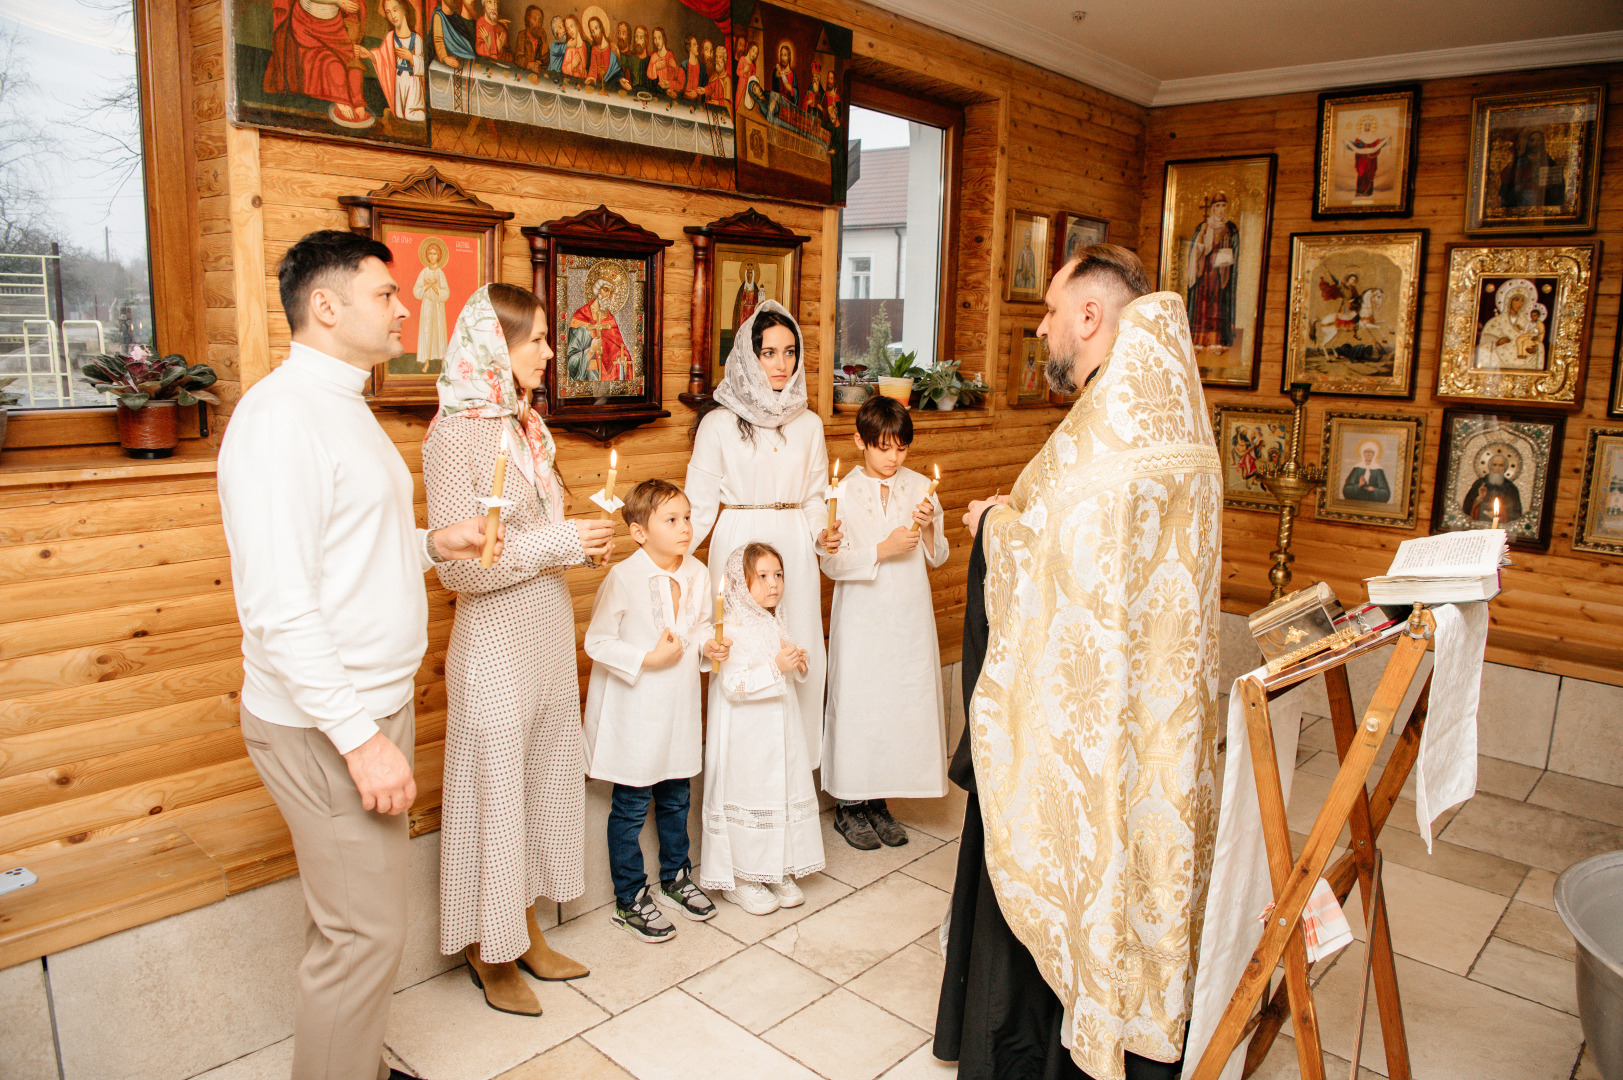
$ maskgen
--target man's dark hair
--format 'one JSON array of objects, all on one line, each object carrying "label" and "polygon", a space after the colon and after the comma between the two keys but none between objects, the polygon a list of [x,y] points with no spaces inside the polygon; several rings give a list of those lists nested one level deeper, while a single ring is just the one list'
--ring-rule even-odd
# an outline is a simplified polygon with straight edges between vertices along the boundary
[{"label": "man's dark hair", "polygon": [[1122,294],[1122,304],[1129,303],[1150,292],[1151,286],[1142,263],[1132,251],[1115,244],[1094,244],[1080,249],[1073,258],[1067,281],[1067,285],[1075,285],[1087,280],[1112,285]]},{"label": "man's dark hair", "polygon": [[650,479],[638,483],[626,496],[621,512],[627,525],[638,525],[645,529],[659,507],[671,499],[680,497],[685,499],[685,493],[676,485],[661,479]]},{"label": "man's dark hair", "polygon": [[343,230],[321,230],[307,235],[294,244],[284,255],[278,267],[278,280],[281,303],[291,330],[297,334],[306,323],[309,295],[317,287],[332,287],[347,297],[346,284],[366,258],[373,257],[388,265],[393,259],[388,247],[376,240]]},{"label": "man's dark hair", "polygon": [[909,410],[897,400],[875,394],[862,405],[856,416],[856,429],[865,446],[878,450],[883,449],[887,442],[893,439],[902,447],[909,446],[913,438],[913,425]]}]

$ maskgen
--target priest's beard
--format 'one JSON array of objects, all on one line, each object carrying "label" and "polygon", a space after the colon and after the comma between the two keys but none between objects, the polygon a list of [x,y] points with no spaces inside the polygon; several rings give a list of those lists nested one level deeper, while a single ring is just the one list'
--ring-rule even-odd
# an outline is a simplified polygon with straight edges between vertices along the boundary
[{"label": "priest's beard", "polygon": [[1074,350],[1066,351],[1053,350],[1045,367],[1045,377],[1050,389],[1059,394],[1071,394],[1076,392],[1078,388],[1074,376],[1076,361],[1076,354]]}]

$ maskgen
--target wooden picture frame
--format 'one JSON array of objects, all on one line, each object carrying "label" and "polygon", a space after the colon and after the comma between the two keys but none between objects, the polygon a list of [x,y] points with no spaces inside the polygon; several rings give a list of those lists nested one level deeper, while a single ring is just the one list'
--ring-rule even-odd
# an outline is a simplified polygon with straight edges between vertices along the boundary
[{"label": "wooden picture frame", "polygon": [[1550,90],[1478,96],[1473,99],[1464,229],[1469,234],[1551,234],[1593,232],[1597,225],[1600,160],[1606,104],[1606,85],[1599,84]]},{"label": "wooden picture frame", "polygon": [[1207,385],[1253,390],[1257,389],[1277,155],[1271,154],[1179,160],[1166,162],[1160,238],[1158,288],[1184,295],[1202,382]]},{"label": "wooden picture frame", "polygon": [[1427,421],[1424,415],[1366,413],[1327,409],[1324,415],[1322,458],[1328,474],[1327,483],[1317,494],[1316,519],[1412,530],[1417,525],[1421,459],[1425,446]]},{"label": "wooden picture frame", "polygon": [[1008,405],[1013,408],[1031,408],[1070,404],[1076,397],[1061,395],[1050,389],[1046,377],[1048,351],[1046,342],[1037,336],[1038,321],[1029,319],[1010,321],[1010,347],[1006,399]]},{"label": "wooden picture frame", "polygon": [[1004,299],[1011,302],[1042,303],[1052,271],[1051,265],[1052,249],[1049,235],[1050,219],[1033,211],[1014,209],[1009,213],[1009,232],[1005,254]]},{"label": "wooden picture frame", "polygon": [[1512,546],[1524,550],[1547,551],[1550,540],[1565,420],[1563,416],[1520,412],[1486,412],[1465,408],[1451,408],[1444,412],[1436,476],[1432,522],[1433,534],[1491,527],[1493,496],[1501,492],[1501,523]]},{"label": "wooden picture frame", "polygon": [[601,205],[597,209],[520,230],[529,242],[535,291],[546,306],[554,355],[544,378],[538,407],[550,427],[585,434],[604,442],[625,431],[671,414],[662,407],[662,311],[664,252],[671,243]]},{"label": "wooden picture frame", "polygon": [[1599,241],[1567,244],[1525,243],[1449,244],[1445,250],[1447,279],[1436,390],[1438,399],[1577,409],[1583,404],[1585,364],[1601,253]]},{"label": "wooden picture frame", "polygon": [[1421,89],[1417,83],[1321,93],[1318,98],[1318,133],[1315,152],[1313,220],[1328,220],[1412,216]]},{"label": "wooden picture frame", "polygon": [[1291,235],[1286,337],[1281,388],[1286,393],[1295,382],[1309,382],[1315,394],[1371,396],[1410,399],[1414,397],[1421,286],[1424,275],[1427,229],[1401,232],[1339,233],[1296,233]]},{"label": "wooden picture frame", "polygon": [[1257,471],[1260,466],[1275,461],[1282,463],[1289,457],[1294,412],[1289,408],[1261,408],[1248,406],[1220,405],[1214,409],[1213,430],[1222,464],[1225,508],[1276,513],[1279,504],[1263,485]]},{"label": "wooden picture frame", "polygon": [[1057,273],[1073,256],[1077,249],[1091,245],[1106,243],[1109,235],[1109,221],[1065,211],[1055,214],[1053,225],[1053,253],[1051,259],[1051,273]]},{"label": "wooden picture frame", "polygon": [[[694,250],[694,286],[691,311],[691,356],[688,387],[679,400],[696,409],[720,382],[734,329],[761,300],[776,299],[798,318],[800,307],[800,279],[802,248],[810,237],[798,235],[751,207],[703,226],[684,227]],[[750,287],[751,269],[756,286]]]},{"label": "wooden picture frame", "polygon": [[1607,416],[1616,419],[1623,419],[1623,296],[1620,296],[1619,313],[1614,338],[1614,353],[1612,365],[1612,374],[1607,409]]},{"label": "wooden picture frame", "polygon": [[1578,510],[1571,545],[1573,551],[1623,556],[1623,428],[1596,426],[1588,430]]},{"label": "wooden picture frame", "polygon": [[374,403],[388,406],[438,404],[436,384],[452,326],[469,294],[497,279],[502,224],[515,215],[488,205],[430,167],[363,195],[339,197],[348,214],[350,231],[383,242],[395,255],[391,268],[400,286],[400,298],[411,313],[402,326],[403,355],[375,367],[366,393]]}]

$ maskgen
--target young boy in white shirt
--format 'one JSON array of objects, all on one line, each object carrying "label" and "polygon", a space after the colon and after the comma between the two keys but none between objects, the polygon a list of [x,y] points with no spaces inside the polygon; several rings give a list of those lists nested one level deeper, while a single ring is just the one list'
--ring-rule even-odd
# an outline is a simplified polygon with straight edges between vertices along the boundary
[{"label": "young boy in white shirt", "polygon": [[938,798],[946,793],[946,735],[939,652],[929,570],[944,563],[948,553],[941,508],[924,476],[903,467],[913,435],[910,413],[898,401],[876,396],[863,405],[857,416],[854,440],[863,462],[840,483],[839,508],[844,538],[835,554],[820,553],[823,571],[836,582],[830,626],[827,700],[822,749],[822,787],[838,800],[834,826],[852,847],[864,850],[907,844],[907,832],[888,811],[886,798]]},{"label": "young boy in white shirt", "polygon": [[[587,775],[614,784],[607,834],[616,903],[612,921],[640,941],[667,942],[677,932],[655,901],[696,922],[714,917],[714,903],[691,881],[687,825],[691,778],[702,766],[700,673],[703,660],[725,660],[728,650],[714,641],[709,572],[703,563],[686,553],[692,538],[689,501],[678,487],[661,479],[639,483],[627,496],[622,514],[640,551],[610,569],[597,594],[584,648],[593,663],[583,721]],[[652,802],[660,847],[660,883],[656,892],[647,881],[639,837]]]}]

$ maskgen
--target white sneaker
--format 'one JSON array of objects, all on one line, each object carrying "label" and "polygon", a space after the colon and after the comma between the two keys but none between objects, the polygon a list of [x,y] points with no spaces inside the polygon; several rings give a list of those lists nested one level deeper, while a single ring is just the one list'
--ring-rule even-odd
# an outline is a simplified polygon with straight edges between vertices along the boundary
[{"label": "white sneaker", "polygon": [[735,882],[735,888],[723,891],[723,897],[752,915],[767,915],[778,909],[780,905],[779,897],[764,885],[753,882]]},{"label": "white sneaker", "polygon": [[797,907],[804,903],[804,895],[802,890],[792,878],[787,877],[780,883],[774,883],[769,886],[770,890],[777,898],[779,907],[787,909]]}]

